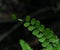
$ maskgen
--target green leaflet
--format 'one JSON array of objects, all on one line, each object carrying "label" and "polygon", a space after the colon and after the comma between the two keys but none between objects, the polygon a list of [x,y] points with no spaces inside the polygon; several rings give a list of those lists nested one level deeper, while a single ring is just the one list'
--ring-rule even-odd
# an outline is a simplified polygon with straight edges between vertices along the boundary
[{"label": "green leaflet", "polygon": [[29,22],[31,17],[30,16],[26,16],[25,21],[28,22]]},{"label": "green leaflet", "polygon": [[56,43],[52,43],[52,44],[55,48],[57,45]]},{"label": "green leaflet", "polygon": [[53,48],[51,44],[49,44],[46,49],[47,50],[53,50]]},{"label": "green leaflet", "polygon": [[54,50],[60,50],[60,44],[59,44],[52,49]]},{"label": "green leaflet", "polygon": [[49,39],[50,38],[53,36],[54,36],[54,32],[48,28],[46,28],[43,33],[46,37],[47,38]]},{"label": "green leaflet", "polygon": [[27,27],[31,24],[29,22],[25,22],[24,25],[24,27]]},{"label": "green leaflet", "polygon": [[35,37],[38,33],[39,35],[39,30],[37,29],[35,31],[34,29],[32,33]]},{"label": "green leaflet", "polygon": [[25,44],[26,50],[33,50],[26,42]]},{"label": "green leaflet", "polygon": [[43,48],[43,50],[46,50],[46,48]]},{"label": "green leaflet", "polygon": [[43,33],[45,36],[49,35],[50,29],[48,28],[46,28]]},{"label": "green leaflet", "polygon": [[57,45],[58,50],[60,50],[60,44]]},{"label": "green leaflet", "polygon": [[47,47],[49,44],[50,43],[46,41],[42,43],[43,48],[44,47]]},{"label": "green leaflet", "polygon": [[33,26],[36,22],[35,18],[32,18],[31,21],[31,23]]},{"label": "green leaflet", "polygon": [[20,44],[22,48],[22,50],[33,50],[24,40],[20,40]]},{"label": "green leaflet", "polygon": [[14,14],[12,14],[11,18],[14,20],[16,20],[16,15]]},{"label": "green leaflet", "polygon": [[30,31],[34,30],[36,28],[33,26],[29,26],[28,29]]},{"label": "green leaflet", "polygon": [[39,38],[38,41],[43,43],[46,39],[45,37],[41,37],[43,38]]},{"label": "green leaflet", "polygon": [[59,40],[60,39],[56,38],[56,36],[54,36],[50,38],[49,41],[50,42],[58,44]]},{"label": "green leaflet", "polygon": [[49,34],[45,37],[49,39],[54,36],[53,34],[49,33],[47,33]]},{"label": "green leaflet", "polygon": [[44,31],[45,27],[44,25],[40,25],[39,29],[42,33]]},{"label": "green leaflet", "polygon": [[22,50],[26,50],[26,48],[24,47],[27,47],[23,44],[25,44],[23,40],[20,40],[19,42],[20,46],[21,44]]},{"label": "green leaflet", "polygon": [[36,37],[39,38],[43,37],[43,34],[41,33],[39,34],[37,34]]},{"label": "green leaflet", "polygon": [[54,47],[53,50],[58,50],[57,47]]},{"label": "green leaflet", "polygon": [[35,27],[38,28],[40,27],[40,22],[41,21],[37,20],[36,21]]},{"label": "green leaflet", "polygon": [[54,35],[53,31],[50,30],[46,37],[49,39],[50,38],[54,36]]}]

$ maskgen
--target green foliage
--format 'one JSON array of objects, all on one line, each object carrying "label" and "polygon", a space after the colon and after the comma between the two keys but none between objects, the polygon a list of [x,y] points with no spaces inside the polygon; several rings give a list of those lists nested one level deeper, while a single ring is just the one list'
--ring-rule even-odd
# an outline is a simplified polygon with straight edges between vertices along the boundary
[{"label": "green foliage", "polygon": [[38,34],[39,34],[39,30],[35,29],[37,30],[33,30],[32,34],[35,36]]},{"label": "green foliage", "polygon": [[31,17],[30,16],[26,16],[25,21],[28,22],[29,22]]},{"label": "green foliage", "polygon": [[22,50],[34,50],[28,45],[30,44],[27,44],[24,40],[20,40],[19,42],[20,46],[21,44]]},{"label": "green foliage", "polygon": [[28,27],[30,24],[31,23],[28,22],[24,23],[24,27]]},{"label": "green foliage", "polygon": [[40,38],[44,36],[42,33],[40,33],[35,36],[38,38]]},{"label": "green foliage", "polygon": [[40,27],[38,28],[42,33],[44,31],[45,27],[44,25],[40,25]]},{"label": "green foliage", "polygon": [[53,50],[53,48],[51,44],[49,44],[46,49],[47,50]]},{"label": "green foliage", "polygon": [[19,42],[20,46],[21,44],[22,50],[26,50],[25,46],[26,47],[24,44],[26,43],[22,40],[20,40]]},{"label": "green foliage", "polygon": [[40,27],[40,22],[41,21],[37,20],[36,21],[35,27],[38,28]]},{"label": "green foliage", "polygon": [[54,36],[50,38],[49,41],[49,42],[56,43],[58,44],[59,40],[60,39],[56,38],[56,36]]},{"label": "green foliage", "polygon": [[53,50],[53,48],[51,44],[50,44],[45,48],[42,50]]},{"label": "green foliage", "polygon": [[53,49],[54,50],[60,50],[60,44],[56,45]]},{"label": "green foliage", "polygon": [[16,15],[14,14],[12,14],[11,18],[12,20],[16,20]]},{"label": "green foliage", "polygon": [[45,29],[47,30],[45,30],[47,34],[46,36],[48,39],[52,37],[53,35],[54,37],[54,32],[48,28]]},{"label": "green foliage", "polygon": [[43,42],[42,45],[43,47],[47,47],[49,44],[49,42],[47,41]]},{"label": "green foliage", "polygon": [[42,50],[53,50],[53,46],[52,48],[51,44],[50,44],[45,48]]},{"label": "green foliage", "polygon": [[45,37],[42,37],[37,40],[42,43],[47,39]]},{"label": "green foliage", "polygon": [[36,22],[35,18],[32,18],[31,21],[31,23],[33,26]]},{"label": "green foliage", "polygon": [[[26,16],[25,20],[24,27],[27,27],[29,31],[32,31],[32,34],[35,36],[36,36],[39,42],[41,42],[41,45],[44,47],[42,50],[60,50],[60,43],[58,37],[56,35],[54,35],[54,32],[50,28],[45,28],[45,26],[44,25],[40,24],[40,21],[35,19],[35,18],[32,18],[32,19],[30,18],[30,16]],[[25,47],[26,44],[27,48],[29,48],[27,44],[23,43],[24,44],[24,46],[22,46],[22,44],[21,45],[22,47]],[[30,49],[26,49],[26,50],[31,50],[31,48]],[[53,46],[55,46],[53,47]],[[30,19],[31,19],[31,20]],[[21,21],[21,20],[20,20]],[[21,42],[22,43],[22,42]]]},{"label": "green foliage", "polygon": [[34,30],[36,28],[33,26],[29,26],[28,29],[30,31]]}]

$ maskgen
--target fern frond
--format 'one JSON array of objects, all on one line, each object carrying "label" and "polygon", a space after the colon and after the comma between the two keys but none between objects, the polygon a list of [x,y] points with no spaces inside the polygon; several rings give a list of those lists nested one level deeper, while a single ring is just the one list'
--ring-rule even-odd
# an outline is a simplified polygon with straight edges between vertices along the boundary
[{"label": "fern frond", "polygon": [[[32,34],[37,37],[38,41],[41,42],[42,47],[45,47],[41,50],[60,50],[60,43],[58,38],[55,34],[54,36],[54,32],[49,28],[45,28],[45,26],[41,24],[39,20],[37,20],[34,18],[30,19],[32,18],[30,16],[26,16],[25,20],[24,27],[27,27],[29,31],[32,31]],[[22,39],[20,43],[22,47],[24,47],[23,50],[24,48],[27,50],[34,50],[30,48],[27,43],[25,45],[25,43]],[[24,44],[25,46],[22,45]],[[21,21],[21,20],[20,19],[20,21]],[[26,45],[26,48],[25,47]]]}]

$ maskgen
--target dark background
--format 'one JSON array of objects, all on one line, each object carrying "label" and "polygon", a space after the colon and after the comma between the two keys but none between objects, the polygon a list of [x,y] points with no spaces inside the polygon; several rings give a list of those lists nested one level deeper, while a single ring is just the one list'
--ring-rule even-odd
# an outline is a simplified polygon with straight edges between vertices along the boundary
[{"label": "dark background", "polygon": [[16,14],[18,20],[18,18],[23,18],[23,19],[28,15],[30,15],[33,19],[33,17],[39,20],[41,20],[39,21],[47,27],[51,28],[55,33],[55,36],[56,34],[59,38],[60,40],[60,1],[58,0],[0,0],[0,50],[22,50],[20,45],[19,44],[19,39],[23,38],[21,39],[23,39],[28,43],[29,43],[32,48],[34,48],[34,50],[37,50],[39,47],[41,50],[42,47],[38,41],[37,42],[37,38],[30,34],[32,33],[30,32],[25,28],[24,28],[22,24],[24,22],[20,23],[20,22],[16,20],[12,20],[11,18],[11,14]]}]

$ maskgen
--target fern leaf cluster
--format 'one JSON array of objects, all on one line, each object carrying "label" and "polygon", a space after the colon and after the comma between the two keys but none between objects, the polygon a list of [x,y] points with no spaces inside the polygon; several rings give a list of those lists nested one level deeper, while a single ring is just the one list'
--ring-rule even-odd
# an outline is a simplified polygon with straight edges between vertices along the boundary
[{"label": "fern leaf cluster", "polygon": [[33,35],[37,37],[38,41],[42,43],[41,44],[44,48],[41,50],[60,50],[60,46],[58,37],[55,35],[54,34],[54,33],[51,29],[47,28],[45,28],[45,26],[41,24],[40,25],[40,21],[35,19],[36,18],[32,18],[32,20],[30,16],[26,16],[25,20],[24,27],[27,27],[28,30],[32,32]]}]

